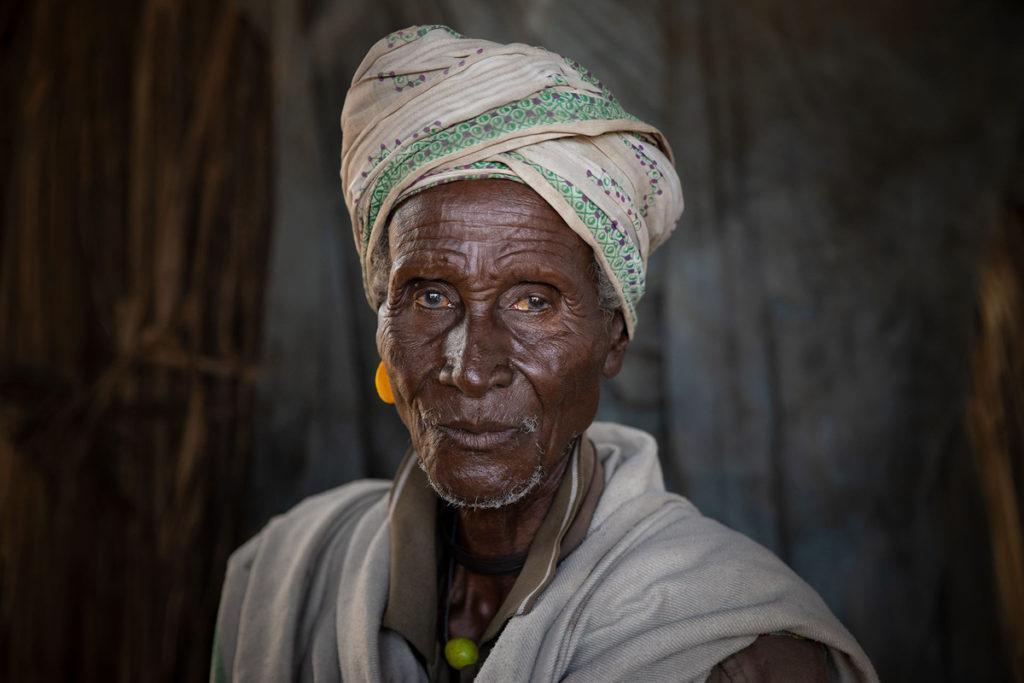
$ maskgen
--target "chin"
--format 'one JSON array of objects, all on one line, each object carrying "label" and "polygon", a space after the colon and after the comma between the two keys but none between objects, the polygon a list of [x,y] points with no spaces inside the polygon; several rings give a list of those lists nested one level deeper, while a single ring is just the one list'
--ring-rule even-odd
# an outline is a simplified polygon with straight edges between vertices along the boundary
[{"label": "chin", "polygon": [[441,429],[430,435],[425,444],[416,444],[419,455],[419,466],[425,473],[432,488],[439,497],[454,507],[474,509],[498,509],[518,502],[530,495],[544,481],[545,471],[541,449],[531,434],[523,433],[517,435],[501,447],[484,450],[471,449],[446,435]]}]

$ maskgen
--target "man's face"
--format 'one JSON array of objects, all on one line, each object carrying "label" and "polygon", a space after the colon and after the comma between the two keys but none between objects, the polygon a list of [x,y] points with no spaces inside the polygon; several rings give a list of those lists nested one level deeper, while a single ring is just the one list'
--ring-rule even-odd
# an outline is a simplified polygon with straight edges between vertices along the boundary
[{"label": "man's face", "polygon": [[509,181],[482,180],[447,183],[412,196],[393,213],[389,231],[391,267],[387,298],[378,313],[378,347],[390,376],[399,415],[408,429],[421,464],[436,491],[450,503],[480,507],[499,507],[516,502],[560,475],[568,446],[592,421],[598,404],[600,376],[617,373],[627,342],[621,315],[611,317],[600,308],[590,248],[568,228],[558,214],[529,187]]}]

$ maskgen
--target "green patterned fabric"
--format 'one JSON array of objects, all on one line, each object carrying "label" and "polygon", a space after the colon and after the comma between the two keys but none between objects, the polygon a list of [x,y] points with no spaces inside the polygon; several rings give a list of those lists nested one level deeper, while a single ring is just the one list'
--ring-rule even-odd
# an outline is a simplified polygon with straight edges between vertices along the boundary
[{"label": "green patterned fabric", "polygon": [[546,90],[535,95],[494,109],[471,119],[437,131],[418,139],[388,159],[386,166],[373,187],[368,205],[368,212],[363,229],[364,245],[369,236],[369,227],[373,225],[384,199],[394,186],[431,162],[512,134],[520,134],[533,128],[580,121],[629,119],[633,118],[613,101],[587,95],[574,94],[570,96]]},{"label": "green patterned fabric", "polygon": [[628,314],[635,318],[635,307],[645,289],[644,266],[636,246],[607,214],[602,211],[581,189],[552,171],[538,164],[532,163],[517,153],[507,153],[510,157],[527,164],[543,177],[564,199],[595,238],[614,275],[614,281],[619,282],[625,302],[629,309]]},{"label": "green patterned fabric", "polygon": [[371,256],[395,206],[410,195],[442,183],[467,179],[492,178],[522,181],[539,192],[595,252],[596,259],[616,286],[630,335],[636,326],[636,306],[644,292],[646,263],[651,251],[668,237],[682,211],[682,195],[667,142],[655,128],[631,115],[591,72],[578,63],[542,49],[518,44],[506,45],[466,38],[444,26],[421,26],[395,31],[372,47],[353,79],[342,116],[343,141],[341,179],[372,307],[380,305],[369,283],[373,281]]}]

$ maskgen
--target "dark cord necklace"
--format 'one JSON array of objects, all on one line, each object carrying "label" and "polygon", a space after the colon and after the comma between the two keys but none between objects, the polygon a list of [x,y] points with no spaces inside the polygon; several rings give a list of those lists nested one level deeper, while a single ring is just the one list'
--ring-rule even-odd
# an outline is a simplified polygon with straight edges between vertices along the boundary
[{"label": "dark cord necklace", "polygon": [[492,575],[502,575],[515,574],[521,571],[527,559],[528,552],[494,556],[478,556],[453,542],[449,545],[449,551],[454,561],[468,570],[479,574]]},{"label": "dark cord necklace", "polygon": [[447,549],[447,569],[444,590],[444,602],[442,631],[445,644],[445,657],[449,665],[458,670],[475,663],[479,656],[479,645],[466,637],[451,637],[449,631],[452,582],[456,563],[475,573],[493,575],[506,575],[518,573],[524,567],[528,552],[499,556],[481,556],[475,555],[456,543],[457,516],[452,514],[448,532],[442,535]]},{"label": "dark cord necklace", "polygon": [[505,555],[483,556],[475,554],[457,543],[456,538],[456,527],[457,517],[453,514],[449,533],[445,537],[449,558],[466,569],[475,573],[487,575],[501,575],[516,574],[520,572],[525,564],[529,551]]},{"label": "dark cord necklace", "polygon": [[[455,544],[457,517],[453,514],[449,534],[445,537],[447,549],[447,570],[446,574],[442,632],[444,636],[444,655],[449,666],[459,671],[476,663],[479,657],[479,647],[476,642],[463,636],[452,638],[449,632],[449,624],[451,601],[451,593],[455,562],[457,561],[472,570],[472,568],[457,557],[473,558],[473,556]],[[509,573],[503,571],[495,573]],[[519,567],[523,566],[521,561]]]}]

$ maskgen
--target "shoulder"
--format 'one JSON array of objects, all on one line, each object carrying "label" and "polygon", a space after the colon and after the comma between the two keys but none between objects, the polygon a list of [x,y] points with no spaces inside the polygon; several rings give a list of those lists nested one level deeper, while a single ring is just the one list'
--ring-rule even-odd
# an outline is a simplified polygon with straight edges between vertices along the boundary
[{"label": "shoulder", "polygon": [[[607,548],[606,560],[613,559],[598,590],[618,594],[622,600],[649,600],[653,595],[664,601],[662,606],[677,617],[687,610],[706,617],[710,609],[726,612],[737,607],[773,605],[773,613],[783,610],[832,616],[818,594],[772,552],[746,536],[702,515],[689,501],[674,493],[651,493],[609,514],[595,534],[614,529],[617,541]],[[620,585],[643,586],[643,591],[620,591]],[[786,629],[765,628],[764,632]]]},{"label": "shoulder", "polygon": [[595,514],[588,540],[599,546],[605,560],[614,558],[605,577],[614,585],[619,577],[634,584],[640,581],[656,591],[661,587],[675,594],[689,593],[729,605],[738,601],[759,604],[796,601],[817,612],[829,613],[819,596],[772,552],[748,537],[702,514],[684,497],[665,491],[654,438],[643,431],[611,423],[594,423],[586,434],[594,441],[605,470],[606,486]]},{"label": "shoulder", "polygon": [[[835,634],[835,642],[849,642],[849,636],[816,591],[775,554],[752,539],[702,514],[684,497],[665,492],[651,492],[610,513],[603,523],[617,540],[608,544],[604,559],[608,564],[593,592],[598,601],[614,600],[625,613],[652,602],[659,605],[658,616],[674,623],[689,623],[701,630],[709,628],[738,637],[754,637],[766,633],[786,632],[813,639],[820,631]],[[592,529],[596,537],[605,529]]]},{"label": "shoulder", "polygon": [[[751,645],[763,634],[786,633],[829,646],[829,661],[840,661],[871,681],[874,673],[862,650],[815,591],[770,550],[742,534],[702,515],[686,498],[664,491],[654,438],[640,431],[617,425],[595,424],[589,432],[605,467],[606,487],[580,557],[590,572],[584,586],[586,597],[575,603],[581,631],[580,658],[605,661],[599,648],[588,643],[588,633],[616,633],[625,641],[635,639],[665,661],[697,657],[707,663],[704,675],[715,665]],[[785,651],[809,649],[799,639],[783,642]],[[747,655],[763,653],[761,645]],[[648,634],[660,633],[656,643]]]},{"label": "shoulder", "polygon": [[388,480],[364,479],[350,482],[343,485],[304,499],[288,511],[271,519],[260,534],[266,535],[283,531],[290,532],[302,529],[314,531],[330,527],[341,521],[358,517],[379,501],[386,497],[392,483]]},{"label": "shoulder", "polygon": [[268,679],[278,677],[271,672],[280,667],[280,679],[288,678],[288,658],[279,654],[287,651],[291,644],[281,641],[280,634],[305,632],[331,620],[330,611],[321,608],[332,604],[346,561],[358,536],[358,530],[369,525],[379,529],[386,516],[386,498],[391,482],[363,479],[306,499],[288,511],[270,520],[264,528],[232,554],[229,560],[221,594],[215,637],[214,670],[228,680],[236,677],[235,663],[242,651],[242,660],[252,659],[253,666],[267,667]]}]

